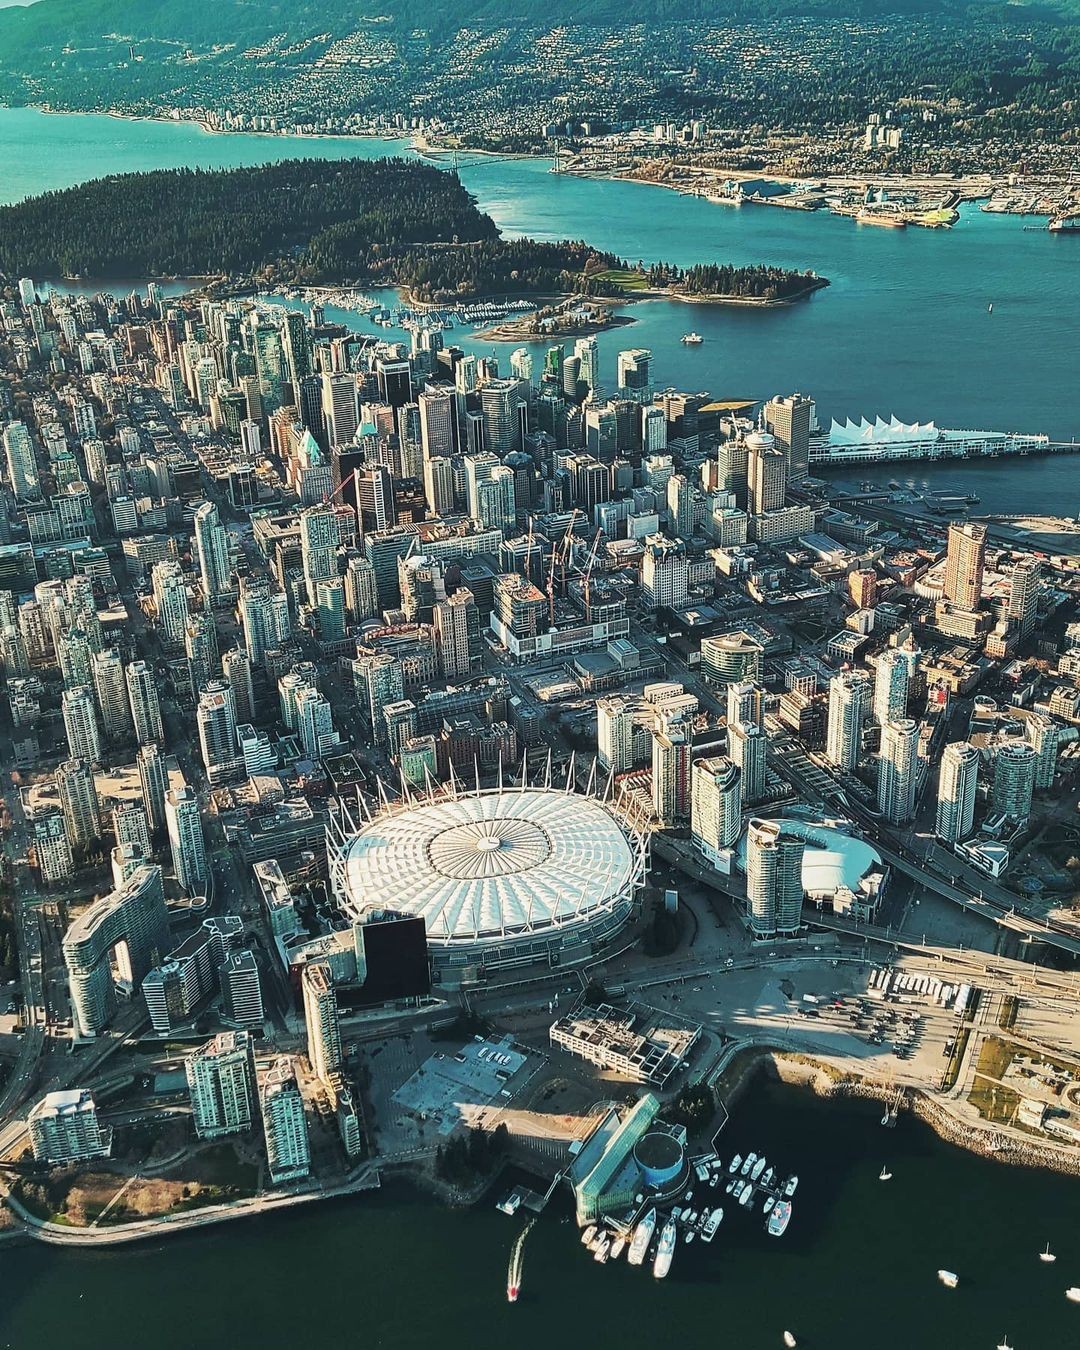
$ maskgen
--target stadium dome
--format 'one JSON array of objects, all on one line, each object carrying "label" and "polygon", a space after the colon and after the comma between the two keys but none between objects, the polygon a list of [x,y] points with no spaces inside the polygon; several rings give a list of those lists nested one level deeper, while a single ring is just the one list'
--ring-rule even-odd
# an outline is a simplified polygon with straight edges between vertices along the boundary
[{"label": "stadium dome", "polygon": [[357,921],[376,911],[393,911],[424,919],[437,982],[458,983],[481,977],[481,971],[547,959],[554,965],[586,960],[625,922],[644,877],[645,841],[607,802],[548,786],[457,791],[433,800],[414,798],[392,804],[355,829],[343,828],[329,846],[332,883],[342,907]]}]

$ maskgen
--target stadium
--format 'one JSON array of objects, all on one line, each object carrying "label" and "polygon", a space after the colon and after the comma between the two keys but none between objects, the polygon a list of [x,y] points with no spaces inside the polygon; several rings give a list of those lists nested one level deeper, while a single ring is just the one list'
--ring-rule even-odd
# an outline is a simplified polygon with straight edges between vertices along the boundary
[{"label": "stadium", "polygon": [[497,787],[466,790],[457,783],[430,797],[408,796],[356,821],[344,805],[332,812],[327,834],[331,887],[342,910],[356,922],[387,910],[425,919],[434,982],[448,988],[479,983],[502,971],[539,962],[568,967],[590,960],[613,938],[629,916],[647,869],[647,840],[604,797],[548,786]]}]

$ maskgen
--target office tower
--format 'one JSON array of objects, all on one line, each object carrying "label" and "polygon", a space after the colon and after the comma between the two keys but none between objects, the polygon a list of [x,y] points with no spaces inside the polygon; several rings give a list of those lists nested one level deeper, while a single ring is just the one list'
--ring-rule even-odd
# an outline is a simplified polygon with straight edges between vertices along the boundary
[{"label": "office tower", "polygon": [[62,691],[62,713],[69,750],[71,757],[85,760],[91,764],[100,764],[102,760],[101,739],[95,709],[93,692],[89,686],[83,685]]},{"label": "office tower", "polygon": [[691,829],[693,845],[713,865],[726,872],[730,871],[730,853],[738,841],[741,829],[742,793],[740,769],[730,758],[712,757],[695,761],[692,770]]},{"label": "office tower", "polygon": [[617,358],[617,384],[620,395],[633,398],[640,402],[646,402],[651,396],[651,366],[652,352],[646,349],[632,349],[619,352]]},{"label": "office tower", "polygon": [[743,802],[751,805],[760,801],[765,794],[767,737],[763,729],[755,723],[739,722],[728,727],[728,756],[740,770],[742,798]]},{"label": "office tower", "polygon": [[936,819],[936,833],[938,838],[949,843],[959,842],[972,833],[980,757],[978,750],[970,743],[956,742],[946,746],[941,757],[938,781],[938,797]]},{"label": "office tower", "polygon": [[480,484],[489,480],[494,470],[499,467],[501,462],[497,456],[487,451],[466,455],[463,460],[467,485],[467,502],[469,515],[475,519],[479,519],[480,508],[479,491]]},{"label": "office tower", "polygon": [[323,372],[322,377],[322,412],[326,430],[327,445],[331,448],[351,444],[355,438],[359,423],[358,385],[353,374]]},{"label": "office tower", "polygon": [[897,825],[907,824],[914,815],[917,778],[919,729],[917,722],[907,717],[888,721],[882,726],[880,754],[878,764],[877,805],[879,810],[886,820]]},{"label": "office tower", "polygon": [[261,1108],[268,1165],[271,1183],[277,1185],[307,1177],[311,1172],[310,1149],[303,1102],[290,1059],[283,1056],[275,1060],[264,1078],[261,1091]]},{"label": "office tower", "polygon": [[74,758],[61,763],[56,770],[55,778],[68,840],[71,846],[85,848],[101,836],[100,810],[93,771],[89,763],[83,759]]},{"label": "office tower", "polygon": [[386,730],[381,711],[386,704],[402,700],[404,696],[404,675],[402,663],[388,651],[359,654],[353,665],[354,684],[358,705],[372,733],[375,745],[385,744]]},{"label": "office tower", "polygon": [[254,1107],[255,1072],[252,1040],[247,1030],[220,1032],[205,1045],[185,1058],[185,1067],[196,1133],[200,1139],[210,1139],[250,1130],[255,1118]]},{"label": "office tower", "polygon": [[338,743],[338,736],[334,729],[330,704],[322,694],[309,686],[298,691],[295,702],[297,735],[305,755],[315,759],[326,753]]},{"label": "office tower", "polygon": [[420,394],[417,401],[419,411],[421,442],[425,462],[437,458],[449,458],[455,450],[454,424],[454,396],[449,389],[433,388],[429,387]]},{"label": "office tower", "polygon": [[430,513],[437,517],[443,517],[453,513],[455,505],[454,476],[453,465],[450,459],[445,457],[435,457],[424,461],[424,487],[425,497]]},{"label": "office tower", "polygon": [[909,683],[908,665],[901,653],[895,649],[889,649],[878,656],[874,681],[872,713],[874,720],[882,725],[891,720],[903,718],[907,710]]},{"label": "office tower", "polygon": [[93,1094],[87,1088],[48,1092],[30,1111],[27,1122],[34,1159],[50,1165],[60,1165],[108,1156],[111,1150],[112,1127],[100,1123]]},{"label": "office tower", "polygon": [[190,686],[193,698],[197,700],[200,690],[215,677],[221,667],[218,655],[217,630],[211,611],[205,610],[191,616],[185,628],[184,647],[187,661]]},{"label": "office tower", "polygon": [[93,1038],[107,1026],[117,1005],[116,977],[130,990],[137,989],[145,976],[171,944],[160,868],[152,865],[139,866],[119,888],[94,901],[67,927],[62,944],[76,1035]]},{"label": "office tower", "polygon": [[395,524],[396,514],[392,474],[385,465],[378,464],[357,473],[355,483],[359,518],[362,531],[366,533],[386,530]]},{"label": "office tower", "polygon": [[343,1059],[342,1043],[337,999],[329,963],[316,961],[307,964],[302,971],[302,986],[309,1061],[316,1076],[325,1083],[340,1069]]},{"label": "office tower", "polygon": [[363,554],[354,553],[349,556],[344,578],[344,589],[345,606],[351,622],[356,623],[376,616],[379,611],[378,590],[374,566]]},{"label": "office tower", "polygon": [[1057,724],[1044,714],[1031,713],[1025,722],[1025,737],[1036,751],[1037,759],[1034,787],[1038,790],[1045,790],[1052,787],[1055,775],[1059,745],[1059,730]]},{"label": "office tower", "polygon": [[726,690],[726,719],[729,727],[739,723],[750,723],[764,728],[764,690],[751,680],[740,680],[728,684]]},{"label": "office tower", "polygon": [[316,583],[316,610],[320,644],[337,644],[344,641],[346,634],[345,590],[343,580],[339,577]]},{"label": "office tower", "polygon": [[972,522],[963,524],[954,523],[949,526],[944,591],[945,599],[963,610],[972,611],[978,609],[981,598],[985,555],[986,527]]},{"label": "office tower", "polygon": [[599,389],[599,350],[597,341],[592,336],[576,339],[574,346],[574,354],[578,359],[578,381],[586,386],[590,396],[595,397]]},{"label": "office tower", "polygon": [[223,999],[223,1016],[230,1022],[238,1026],[256,1026],[263,1022],[264,1013],[260,977],[257,963],[252,952],[248,950],[231,951],[217,972]]},{"label": "office tower", "polygon": [[1010,740],[1002,744],[996,751],[991,796],[992,809],[1017,822],[1025,822],[1030,815],[1032,797],[1038,766],[1039,756],[1034,746],[1024,741]]},{"label": "office tower", "polygon": [[380,401],[395,409],[413,402],[411,366],[408,359],[395,358],[387,356],[377,356],[375,360],[375,372]]},{"label": "office tower", "polygon": [[130,845],[135,851],[136,856],[144,860],[150,856],[152,849],[150,833],[146,811],[142,805],[133,801],[119,802],[113,809],[112,820],[114,835],[118,846]]},{"label": "office tower", "polygon": [[876,572],[873,568],[856,569],[848,573],[848,590],[853,604],[860,609],[869,609],[875,606],[878,594],[878,580]]},{"label": "office tower", "polygon": [[1016,622],[1021,641],[1034,630],[1038,616],[1039,579],[1042,565],[1036,558],[1026,558],[1016,562],[1011,575],[1008,617]]},{"label": "office tower", "polygon": [[32,836],[35,856],[42,880],[47,884],[56,883],[70,878],[74,870],[71,850],[64,816],[62,812],[54,808],[42,808],[33,813],[32,820]]},{"label": "office tower", "polygon": [[813,400],[797,393],[790,396],[777,396],[767,403],[765,409],[766,426],[787,460],[789,481],[798,482],[805,480],[808,475],[810,433],[814,409]]},{"label": "office tower", "polygon": [[515,492],[515,476],[511,468],[500,464],[493,469],[489,478],[477,484],[475,518],[483,527],[498,529],[505,535],[513,531],[517,514]]},{"label": "office tower", "polygon": [[662,827],[667,828],[684,824],[690,820],[691,796],[691,760],[692,744],[690,728],[681,722],[669,722],[663,730],[654,730],[652,738],[652,796],[653,810]]},{"label": "office tower", "polygon": [[669,480],[667,486],[667,508],[673,530],[676,536],[683,539],[690,539],[694,534],[699,513],[698,508],[701,498],[695,487],[684,474],[674,474]]},{"label": "office tower", "polygon": [[210,785],[215,786],[235,776],[239,768],[236,738],[236,715],[231,687],[226,680],[210,681],[200,695],[196,711],[196,720],[202,758]]},{"label": "office tower", "polygon": [[830,763],[843,770],[852,771],[858,764],[861,753],[862,727],[869,707],[871,686],[868,678],[863,672],[840,672],[830,680],[826,748],[826,756]]},{"label": "office tower", "polygon": [[711,684],[718,685],[742,684],[759,681],[763,675],[764,650],[757,637],[737,628],[703,640],[701,646],[701,672]]},{"label": "office tower", "polygon": [[748,910],[752,935],[758,939],[768,939],[780,934],[796,934],[801,926],[801,909],[803,897],[802,870],[804,842],[801,838],[785,833],[781,822],[766,820],[752,820],[748,828],[746,862]]},{"label": "office tower", "polygon": [[151,575],[153,593],[159,627],[167,644],[177,649],[183,646],[185,630],[189,615],[188,597],[185,581],[178,562],[170,560],[164,560],[154,564]]},{"label": "office tower", "polygon": [[774,438],[767,433],[755,432],[746,437],[748,456],[748,491],[749,511],[753,516],[782,508],[785,502],[787,487],[787,461],[783,451],[776,446]]},{"label": "office tower", "polygon": [[168,834],[174,873],[181,887],[191,894],[200,894],[205,889],[208,873],[205,844],[197,795],[190,786],[167,790],[165,796],[165,821]]},{"label": "office tower", "polygon": [[642,450],[645,457],[663,452],[666,448],[668,438],[666,417],[663,408],[655,405],[643,406],[641,413],[642,425]]},{"label": "office tower", "polygon": [[244,578],[241,582],[239,609],[244,636],[244,645],[252,665],[262,665],[267,651],[278,650],[291,634],[288,599],[284,592],[276,590],[266,581]]},{"label": "office tower", "polygon": [[337,575],[336,553],[340,542],[339,524],[334,508],[329,505],[311,507],[301,512],[299,519],[302,563],[308,604],[316,604],[316,585],[318,581],[328,579]]},{"label": "office tower", "polygon": [[18,501],[34,500],[42,496],[33,443],[29,431],[22,422],[14,421],[6,427],[3,434],[8,480],[14,495]]},{"label": "office tower", "polygon": [[527,390],[515,379],[493,379],[484,384],[479,391],[480,408],[483,431],[483,444],[485,450],[500,457],[521,447],[522,439],[522,419],[520,405],[527,400]]},{"label": "office tower", "polygon": [[94,683],[102,727],[107,739],[114,740],[123,739],[131,734],[132,727],[131,710],[128,697],[124,667],[118,648],[111,648],[95,654],[92,665]]},{"label": "office tower", "polygon": [[689,595],[689,566],[684,544],[660,534],[646,537],[641,565],[641,600],[647,609],[677,608],[685,604]]},{"label": "office tower", "polygon": [[167,789],[167,775],[161,746],[157,744],[148,744],[140,747],[136,757],[137,769],[140,781],[143,804],[152,834],[156,834],[166,828],[165,800]]},{"label": "office tower", "polygon": [[132,661],[126,668],[126,683],[131,716],[137,741],[141,745],[163,741],[163,729],[160,705],[153,667],[147,661]]},{"label": "office tower", "polygon": [[482,658],[482,643],[479,612],[473,593],[467,588],[461,586],[452,596],[436,604],[434,611],[434,624],[442,676],[448,681],[468,678],[480,670]]},{"label": "office tower", "polygon": [[227,531],[221,523],[217,507],[212,502],[203,502],[194,513],[194,535],[198,558],[202,591],[207,604],[212,606],[235,592],[230,562]]}]

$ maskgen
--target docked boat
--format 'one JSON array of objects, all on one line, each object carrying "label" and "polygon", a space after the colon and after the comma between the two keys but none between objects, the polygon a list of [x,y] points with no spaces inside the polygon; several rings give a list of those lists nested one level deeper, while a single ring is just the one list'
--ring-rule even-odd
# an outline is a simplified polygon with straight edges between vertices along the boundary
[{"label": "docked boat", "polygon": [[792,1175],[787,1181],[784,1186],[783,1193],[786,1198],[790,1198],[794,1195],[798,1185],[799,1179],[797,1175]]},{"label": "docked boat", "polygon": [[1055,233],[1080,233],[1080,215],[1053,218],[1048,222],[1048,231]]},{"label": "docked boat", "polygon": [[739,1202],[743,1207],[749,1207],[752,1201],[754,1194],[754,1189],[751,1184],[746,1184],[740,1197]]},{"label": "docked boat", "polygon": [[1076,1286],[1068,1288],[1065,1292],[1066,1298],[1074,1302],[1080,1302],[1080,1287],[1074,1287]]},{"label": "docked boat", "polygon": [[702,1240],[707,1243],[711,1242],[723,1218],[724,1209],[717,1207],[709,1215],[702,1232]]},{"label": "docked boat", "polygon": [[957,1288],[959,1281],[958,1275],[953,1272],[939,1268],[937,1274],[939,1281],[949,1288]]},{"label": "docked boat", "polygon": [[597,1233],[597,1225],[589,1225],[583,1232],[581,1236],[582,1245],[589,1247],[593,1242]]},{"label": "docked boat", "polygon": [[643,1262],[656,1225],[656,1209],[650,1209],[636,1226],[630,1246],[627,1259],[629,1264],[639,1267]]},{"label": "docked boat", "polygon": [[602,1235],[596,1247],[594,1255],[594,1260],[599,1263],[605,1263],[608,1258],[610,1240],[609,1236],[605,1231]]},{"label": "docked boat", "polygon": [[744,1177],[748,1176],[757,1159],[756,1153],[751,1152],[744,1161],[741,1168],[741,1175]]},{"label": "docked boat", "polygon": [[789,1224],[792,1212],[792,1206],[789,1200],[781,1200],[776,1203],[768,1219],[767,1226],[767,1231],[770,1236],[778,1237],[783,1235]]},{"label": "docked boat", "polygon": [[725,1193],[729,1195],[733,1193],[736,1183],[734,1179],[728,1181],[725,1187]]},{"label": "docked boat", "polygon": [[741,1154],[736,1153],[731,1161],[729,1165],[728,1170],[731,1175],[738,1173],[743,1161]]},{"label": "docked boat", "polygon": [[685,345],[699,345],[703,343],[703,337],[695,332],[682,335],[681,342]]},{"label": "docked boat", "polygon": [[1049,1242],[1048,1242],[1045,1249],[1039,1254],[1039,1259],[1044,1262],[1049,1263],[1056,1261],[1056,1255],[1051,1251]]},{"label": "docked boat", "polygon": [[756,1183],[762,1175],[766,1165],[766,1158],[763,1156],[758,1158],[753,1168],[750,1173],[750,1180]]},{"label": "docked boat", "polygon": [[669,1272],[677,1239],[677,1231],[674,1221],[668,1220],[662,1231],[653,1267],[654,1278],[663,1279]]},{"label": "docked boat", "polygon": [[688,1229],[684,1235],[684,1243],[687,1244],[691,1243],[695,1239],[696,1234],[694,1229]]},{"label": "docked boat", "polygon": [[770,1194],[766,1194],[763,1203],[762,1212],[767,1215],[775,1203],[775,1197]]},{"label": "docked boat", "polygon": [[775,1179],[775,1168],[769,1167],[762,1176],[761,1183],[763,1187],[772,1187]]},{"label": "docked boat", "polygon": [[610,1260],[616,1260],[621,1255],[626,1245],[626,1238],[622,1235],[617,1235],[612,1243],[610,1251]]}]

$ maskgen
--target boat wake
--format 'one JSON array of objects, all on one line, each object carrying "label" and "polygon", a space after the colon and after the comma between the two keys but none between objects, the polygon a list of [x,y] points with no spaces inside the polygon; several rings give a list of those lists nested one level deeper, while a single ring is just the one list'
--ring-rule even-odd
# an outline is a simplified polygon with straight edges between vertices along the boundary
[{"label": "boat wake", "polygon": [[524,1262],[524,1247],[527,1236],[536,1221],[535,1218],[529,1220],[515,1241],[511,1251],[507,1275],[507,1298],[509,1302],[516,1302],[522,1285]]}]

